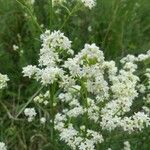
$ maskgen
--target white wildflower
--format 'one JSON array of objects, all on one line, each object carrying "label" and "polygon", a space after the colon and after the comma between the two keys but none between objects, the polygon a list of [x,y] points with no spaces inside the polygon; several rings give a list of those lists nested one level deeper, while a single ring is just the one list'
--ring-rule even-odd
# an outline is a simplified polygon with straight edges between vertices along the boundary
[{"label": "white wildflower", "polygon": [[44,118],[43,116],[41,119],[40,117],[40,122],[41,124],[45,124],[46,120],[45,116]]},{"label": "white wildflower", "polygon": [[6,144],[2,142],[0,142],[0,150],[7,150]]},{"label": "white wildflower", "polygon": [[63,70],[59,68],[55,68],[51,67],[52,68],[46,68],[42,70],[41,70],[40,74],[41,82],[43,85],[51,84],[55,82],[57,79],[57,78],[62,76],[63,74]]},{"label": "white wildflower", "polygon": [[[55,94],[57,100],[53,104],[54,108],[59,100],[62,105],[59,110],[55,116],[54,123],[54,127],[59,133],[60,139],[66,143],[71,149],[88,150],[96,150],[96,144],[104,143],[103,134],[103,130],[111,131],[117,129],[125,131],[123,132],[131,133],[135,131],[141,131],[146,126],[147,128],[150,124],[150,115],[146,104],[150,103],[150,96],[149,92],[150,86],[150,69],[145,67],[142,71],[144,72],[142,78],[139,74],[139,64],[144,61],[148,60],[150,57],[150,50],[145,54],[141,54],[137,57],[133,55],[128,55],[120,60],[121,65],[116,64],[115,61],[105,61],[104,54],[95,43],[91,44],[85,44],[84,48],[79,53],[72,57],[67,54],[72,53],[71,42],[64,34],[59,31],[50,32],[48,29],[44,34],[41,35],[42,47],[40,50],[40,55],[38,67],[29,65],[23,69],[24,76],[33,77],[39,82],[47,88],[51,84],[55,83],[59,89]],[[37,102],[41,104],[48,104],[50,97],[48,91],[44,94],[40,94],[34,98],[34,102]],[[137,111],[129,114],[134,103],[139,98],[144,101],[143,105],[141,107],[141,111]],[[28,118],[28,121],[32,121],[36,114],[34,108],[26,108],[25,114]],[[81,1],[88,7],[91,8],[95,5],[95,1],[86,0]],[[125,147],[124,150],[129,150],[130,148],[129,143],[125,143]],[[97,127],[97,131],[94,131],[93,126],[100,126],[100,130]],[[46,119],[42,119],[43,124]],[[146,79],[143,81],[144,75]]]},{"label": "white wildflower", "polygon": [[13,50],[16,51],[20,48],[16,45],[13,45]]},{"label": "white wildflower", "polygon": [[86,6],[84,7],[89,7],[87,8],[92,9],[96,4],[96,0],[81,0],[81,2]]},{"label": "white wildflower", "polygon": [[24,67],[22,72],[24,75],[24,77],[29,77],[30,78],[37,73],[38,69],[36,66],[29,65],[25,67]]},{"label": "white wildflower", "polygon": [[34,108],[25,108],[24,112],[25,116],[29,117],[28,118],[28,122],[31,122],[37,114]]},{"label": "white wildflower", "polygon": [[131,150],[130,143],[127,141],[124,142],[124,146],[123,150]]},{"label": "white wildflower", "polygon": [[4,75],[0,73],[0,89],[2,89],[6,87],[7,85],[7,81],[8,83],[9,79],[7,75]]}]

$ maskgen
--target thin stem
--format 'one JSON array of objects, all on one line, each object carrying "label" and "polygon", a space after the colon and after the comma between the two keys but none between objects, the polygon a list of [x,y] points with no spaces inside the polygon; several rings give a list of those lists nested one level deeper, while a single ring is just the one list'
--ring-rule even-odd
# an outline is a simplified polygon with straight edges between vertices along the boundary
[{"label": "thin stem", "polygon": [[110,22],[108,26],[107,31],[104,37],[104,39],[102,43],[102,47],[104,48],[105,44],[107,38],[111,28],[115,20],[117,11],[118,11],[119,5],[118,4],[118,0],[117,2],[116,6],[117,5],[115,9]]},{"label": "thin stem", "polygon": [[62,6],[65,10],[66,8],[66,10],[68,13],[68,14],[72,13],[70,11],[65,5],[61,4],[61,8]]},{"label": "thin stem", "polygon": [[53,14],[53,5],[52,0],[49,0],[50,6],[50,25],[49,25],[51,30],[52,30],[52,26]]},{"label": "thin stem", "polygon": [[51,139],[53,143],[54,144],[55,144],[55,140],[54,135],[55,134],[54,131],[54,126],[55,112],[55,105],[54,107],[55,101],[55,97],[56,83],[54,82],[50,87],[50,92],[49,90],[50,98],[50,102],[51,116],[52,120],[51,133]]},{"label": "thin stem", "polygon": [[42,87],[44,86],[40,87],[37,91],[27,102],[18,113],[15,118],[18,118],[20,115],[29,104],[30,102],[31,104],[31,102],[35,97],[44,87]]},{"label": "thin stem", "polygon": [[66,24],[69,19],[72,15],[74,13],[78,10],[75,9],[77,9],[80,3],[77,3],[73,8],[63,23],[60,29],[61,30]]},{"label": "thin stem", "polygon": [[[84,107],[88,110],[88,104],[87,97],[88,97],[87,93],[87,89],[84,83],[85,82],[81,80],[81,98],[83,102]],[[86,111],[85,116],[85,122],[86,126],[84,127],[86,127],[85,132],[86,135],[87,129],[88,118],[88,114]]]},{"label": "thin stem", "polygon": [[22,6],[22,7],[26,9],[30,16],[31,16],[32,20],[39,30],[41,32],[43,32],[42,29],[38,23],[35,17],[32,13],[30,9],[25,5],[18,0],[15,1]]},{"label": "thin stem", "polygon": [[7,114],[9,118],[10,119],[19,121],[18,120],[20,119],[18,119],[11,115],[11,114],[5,104],[1,103],[3,102],[1,100],[0,103],[7,113]]}]

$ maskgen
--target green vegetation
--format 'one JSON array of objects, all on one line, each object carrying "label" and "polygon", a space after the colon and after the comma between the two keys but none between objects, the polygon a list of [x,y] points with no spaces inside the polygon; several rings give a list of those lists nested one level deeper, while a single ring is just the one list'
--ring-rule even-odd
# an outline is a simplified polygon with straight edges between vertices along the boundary
[{"label": "green vegetation", "polygon": [[[32,98],[41,87],[41,85],[33,80],[23,77],[22,68],[30,64],[34,65],[38,65],[39,51],[41,47],[40,35],[47,29],[52,31],[55,30],[59,30],[65,34],[72,42],[72,46],[75,54],[82,49],[85,43],[96,43],[104,52],[107,61],[112,59],[116,61],[128,54],[132,54],[137,55],[146,52],[150,47],[150,0],[97,0],[97,5],[91,10],[84,7],[75,7],[75,2],[70,1],[59,6],[51,6],[51,0],[35,0],[34,5],[31,5],[24,0],[0,0],[0,73],[7,74],[10,80],[8,83],[8,87],[1,92],[0,103],[0,142],[2,141],[6,143],[8,150],[69,150],[70,148],[66,146],[63,142],[59,141],[55,147],[53,144],[50,135],[50,128],[49,124],[41,125],[38,120],[35,120],[31,123],[28,122],[23,113],[23,109],[29,102],[31,107],[36,105],[39,115],[41,115],[41,111],[46,111],[38,104],[34,104]],[[124,141],[128,140],[132,146],[131,150],[150,150],[150,128],[146,128],[140,132],[129,135],[122,132],[113,131],[110,133],[105,132],[114,138],[102,145],[96,150],[106,150],[110,147],[114,150],[121,150],[123,146]],[[19,48],[15,51],[13,47],[16,44]]]}]

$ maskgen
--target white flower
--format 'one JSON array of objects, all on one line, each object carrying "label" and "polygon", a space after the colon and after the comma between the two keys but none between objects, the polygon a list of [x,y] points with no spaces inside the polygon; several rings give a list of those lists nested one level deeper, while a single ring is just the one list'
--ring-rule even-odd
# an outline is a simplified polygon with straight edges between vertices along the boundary
[{"label": "white flower", "polygon": [[[55,31],[51,32],[48,30],[46,30],[44,34],[41,35],[42,44],[42,48],[40,50],[40,54],[39,63],[38,67],[36,66],[29,65],[23,68],[23,72],[24,76],[26,76],[30,78],[33,76],[36,80],[41,82],[42,84],[46,86],[49,84],[51,84],[57,80],[62,78],[65,82],[65,78],[64,80],[63,77],[65,77],[63,69],[58,65],[62,60],[59,57],[59,55],[65,55],[68,53],[73,53],[73,51],[71,48],[71,42],[64,34],[59,31]],[[68,84],[70,84],[70,82],[68,79]]]},{"label": "white flower", "polygon": [[138,57],[138,61],[143,61],[149,58],[149,55],[145,54],[140,54]]},{"label": "white flower", "polygon": [[5,144],[6,143],[1,142],[0,143],[0,150],[7,150],[7,148]]},{"label": "white flower", "polygon": [[16,51],[20,48],[16,45],[13,45],[13,50]]},{"label": "white flower", "polygon": [[47,29],[45,33],[41,35],[41,39],[43,42],[41,52],[41,54],[48,50],[48,48],[51,48],[51,50],[58,51],[62,50],[66,50],[66,51],[71,49],[71,42],[65,35],[64,37],[64,33],[62,33],[59,31],[60,30],[51,32],[48,30]]},{"label": "white flower", "polygon": [[145,93],[146,89],[146,87],[142,84],[140,85],[137,86],[137,87],[140,93]]},{"label": "white flower", "polygon": [[[85,44],[84,48],[76,55],[71,57],[67,54],[71,52],[71,41],[59,31],[50,32],[48,29],[44,34],[41,35],[42,43],[42,47],[40,50],[40,55],[38,67],[29,65],[23,69],[24,76],[33,77],[38,81],[40,81],[47,89],[47,85],[55,83],[57,84],[58,90],[55,94],[57,101],[52,105],[56,107],[56,102],[60,102],[64,106],[59,108],[60,112],[55,115],[54,123],[54,127],[59,133],[60,139],[66,143],[71,149],[88,150],[96,150],[96,144],[104,142],[103,135],[103,131],[106,130],[111,131],[117,129],[125,131],[123,132],[131,133],[135,131],[141,131],[146,126],[147,128],[150,124],[150,117],[149,111],[145,105],[150,102],[150,96],[149,92],[150,86],[150,68],[142,68],[143,76],[139,75],[140,71],[138,67],[140,63],[150,58],[150,52],[138,56],[128,55],[120,60],[120,64],[118,64],[114,61],[105,61],[104,54],[96,44]],[[40,94],[34,98],[34,101],[46,105],[49,101],[49,93],[47,92],[44,94]],[[139,111],[133,112],[129,117],[129,114],[134,103],[139,98],[144,101],[142,106],[143,112]],[[28,117],[28,121],[32,121],[36,114],[34,108],[27,108],[24,114]],[[92,4],[92,1],[81,1],[91,8]],[[130,150],[129,143],[125,143],[125,147],[124,150]],[[95,130],[91,127],[101,126]],[[44,117],[41,122],[45,122]],[[85,129],[81,129],[84,125]]]},{"label": "white flower", "polygon": [[55,82],[57,79],[57,78],[62,76],[63,74],[63,70],[59,68],[55,68],[51,67],[52,68],[46,68],[42,70],[41,70],[40,74],[41,82],[43,85],[51,84]]},{"label": "white flower", "polygon": [[127,141],[124,142],[124,146],[123,150],[131,150],[130,145],[131,144]]},{"label": "white flower", "polygon": [[0,89],[2,89],[6,87],[7,85],[7,81],[8,83],[9,79],[7,75],[2,75],[0,72]]},{"label": "white flower", "polygon": [[83,141],[78,147],[79,147],[79,150],[94,150],[95,148],[93,141],[86,139],[84,143]]},{"label": "white flower", "polygon": [[90,25],[88,28],[89,33],[90,32],[92,31],[92,27]]},{"label": "white flower", "polygon": [[81,0],[81,2],[86,6],[84,7],[89,7],[87,8],[92,9],[96,4],[96,0]]},{"label": "white flower", "polygon": [[26,108],[24,111],[25,116],[29,117],[28,118],[28,122],[31,122],[33,120],[37,113],[36,112],[34,108]]},{"label": "white flower", "polygon": [[79,115],[84,113],[84,109],[80,106],[76,107],[74,107],[74,108],[67,112],[67,115],[70,117],[75,117],[79,116]]},{"label": "white flower", "polygon": [[24,67],[22,72],[24,75],[24,77],[29,77],[30,78],[37,73],[38,69],[36,66],[29,65],[25,67]]},{"label": "white flower", "polygon": [[[96,0],[78,0],[80,1],[85,5],[83,6],[90,8],[88,9],[92,9],[96,4]],[[52,5],[55,6],[60,5],[65,2],[68,2],[65,0],[52,0]]]},{"label": "white flower", "polygon": [[47,118],[44,117],[40,118],[40,120],[41,124],[45,124],[46,120],[46,119]]}]

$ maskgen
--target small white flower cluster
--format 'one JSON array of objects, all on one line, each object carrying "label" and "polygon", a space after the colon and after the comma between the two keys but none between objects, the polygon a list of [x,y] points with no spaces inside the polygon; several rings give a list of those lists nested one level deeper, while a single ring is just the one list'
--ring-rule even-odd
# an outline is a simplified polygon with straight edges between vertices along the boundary
[{"label": "small white flower cluster", "polygon": [[[130,111],[134,100],[138,97],[140,93],[138,92],[137,88],[139,87],[140,83],[140,79],[136,74],[138,67],[135,63],[138,62],[144,61],[148,59],[150,59],[150,54],[148,50],[147,54],[142,54],[137,57],[133,56],[134,55],[129,55],[121,60],[123,67],[124,68],[119,71],[118,70],[118,75],[112,75],[111,73],[110,80],[113,84],[110,88],[112,92],[113,96],[111,101],[107,103],[105,107],[102,110],[102,120],[101,125],[105,130],[105,128],[111,130],[116,128],[117,127],[121,127],[126,131],[132,132],[136,129],[140,130],[144,128],[144,125],[148,126],[150,123],[150,119],[148,115],[142,112],[136,112],[133,116],[127,117],[122,118],[121,116]],[[144,89],[146,89],[146,88],[148,88],[143,85]],[[143,91],[142,89],[143,94],[145,90]],[[144,101],[144,96],[143,99]]]},{"label": "small white flower cluster", "polygon": [[39,71],[37,67],[36,66],[28,65],[28,66],[23,68],[23,73],[25,77],[29,77],[30,78],[34,75]]},{"label": "small white flower cluster", "polygon": [[124,146],[123,150],[131,150],[131,147],[129,142],[127,141],[124,142]]},{"label": "small white flower cluster", "polygon": [[40,117],[40,122],[41,124],[45,124],[46,120],[45,116],[44,118],[43,116],[41,119]]},{"label": "small white flower cluster", "polygon": [[28,122],[31,122],[37,114],[34,108],[25,108],[24,112],[25,116],[29,117],[28,118]]},{"label": "small white flower cluster", "polygon": [[50,95],[48,90],[45,94],[40,94],[33,99],[35,103],[36,103],[47,105],[49,103]]},{"label": "small white flower cluster", "polygon": [[73,121],[71,125],[71,119],[80,117],[81,115],[84,119],[84,117],[86,114],[88,118],[86,119],[95,120],[93,121],[97,122],[99,108],[92,103],[94,102],[90,99],[88,99],[88,104],[91,105],[87,108],[83,108],[85,107],[81,106],[77,98],[79,98],[78,90],[81,89],[78,87],[73,87],[73,89],[71,89],[71,93],[61,93],[59,96],[60,100],[64,103],[69,103],[69,108],[71,109],[65,109],[63,110],[63,114],[58,113],[55,118],[55,129],[59,131],[60,133],[60,139],[66,142],[72,149],[77,150],[75,149],[84,150],[88,149],[90,150],[94,150],[97,143],[102,143],[103,141],[103,137],[100,133],[90,129],[85,129],[87,128],[83,125],[80,126],[78,130],[74,128],[73,123]]},{"label": "small white flower cluster", "polygon": [[2,89],[6,87],[7,85],[7,81],[8,83],[9,79],[7,75],[2,75],[0,72],[0,89]]},{"label": "small white flower cluster", "polygon": [[58,79],[63,77],[64,73],[64,71],[60,68],[58,66],[62,61],[62,59],[58,57],[65,53],[68,54],[73,54],[73,52],[71,49],[71,42],[68,38],[64,36],[64,34],[59,31],[50,32],[48,29],[44,34],[41,35],[41,40],[43,41],[42,46],[42,47],[40,50],[40,55],[38,68],[37,66],[28,65],[28,66],[23,68],[23,72],[24,76],[26,76],[30,78],[33,77],[38,81],[42,81],[40,82],[44,85],[52,84]]},{"label": "small white flower cluster", "polygon": [[[150,117],[147,109],[150,109],[144,105],[137,111],[133,113],[132,106],[138,101],[138,97],[144,101],[150,101],[149,85],[150,81],[150,72],[149,68],[144,67],[142,71],[144,77],[139,75],[140,69],[138,65],[150,59],[150,50],[145,54],[141,54],[136,57],[132,55],[128,55],[120,60],[119,68],[114,61],[106,61],[103,52],[94,44],[85,44],[84,48],[77,54],[73,57],[69,57],[68,53],[72,52],[71,45],[71,41],[59,31],[49,32],[51,31],[47,31],[41,36],[43,43],[40,52],[39,67],[29,65],[23,69],[24,76],[33,77],[39,81],[44,85],[52,84],[56,81],[60,88],[58,99],[63,106],[62,110],[56,114],[54,122],[55,128],[60,134],[60,139],[73,149],[86,150],[95,150],[98,143],[104,142],[103,131],[106,130],[110,131],[118,128],[130,133],[141,130],[146,126],[150,126]],[[34,99],[39,103],[41,100],[40,96]],[[96,129],[93,127],[96,126]],[[31,117],[35,115],[31,115]]]},{"label": "small white flower cluster", "polygon": [[[73,124],[69,123],[65,123],[63,122],[67,121],[67,115],[62,115],[58,113],[56,116],[55,121],[55,129],[59,131],[60,133],[60,139],[67,143],[72,149],[77,150],[75,149],[84,150],[94,150],[95,148],[95,144],[104,142],[103,141],[103,139],[102,135],[95,131],[88,129],[89,130],[85,130],[86,127],[84,126],[80,126],[79,130],[76,130],[73,126]],[[85,136],[86,134],[86,138]]]},{"label": "small white flower cluster", "polygon": [[13,50],[16,51],[20,48],[16,45],[13,45]]},{"label": "small white flower cluster", "polygon": [[96,0],[81,0],[81,2],[86,6],[84,7],[89,7],[87,8],[92,9],[96,4]]},{"label": "small white flower cluster", "polygon": [[[78,1],[82,3],[83,3],[84,6],[90,9],[91,9],[96,6],[96,0],[76,0],[78,3]],[[67,3],[67,0],[52,0],[52,5],[55,6],[59,5],[63,3]],[[73,0],[73,1],[74,1],[75,0]]]},{"label": "small white flower cluster", "polygon": [[7,150],[6,144],[2,142],[0,142],[0,150]]}]

